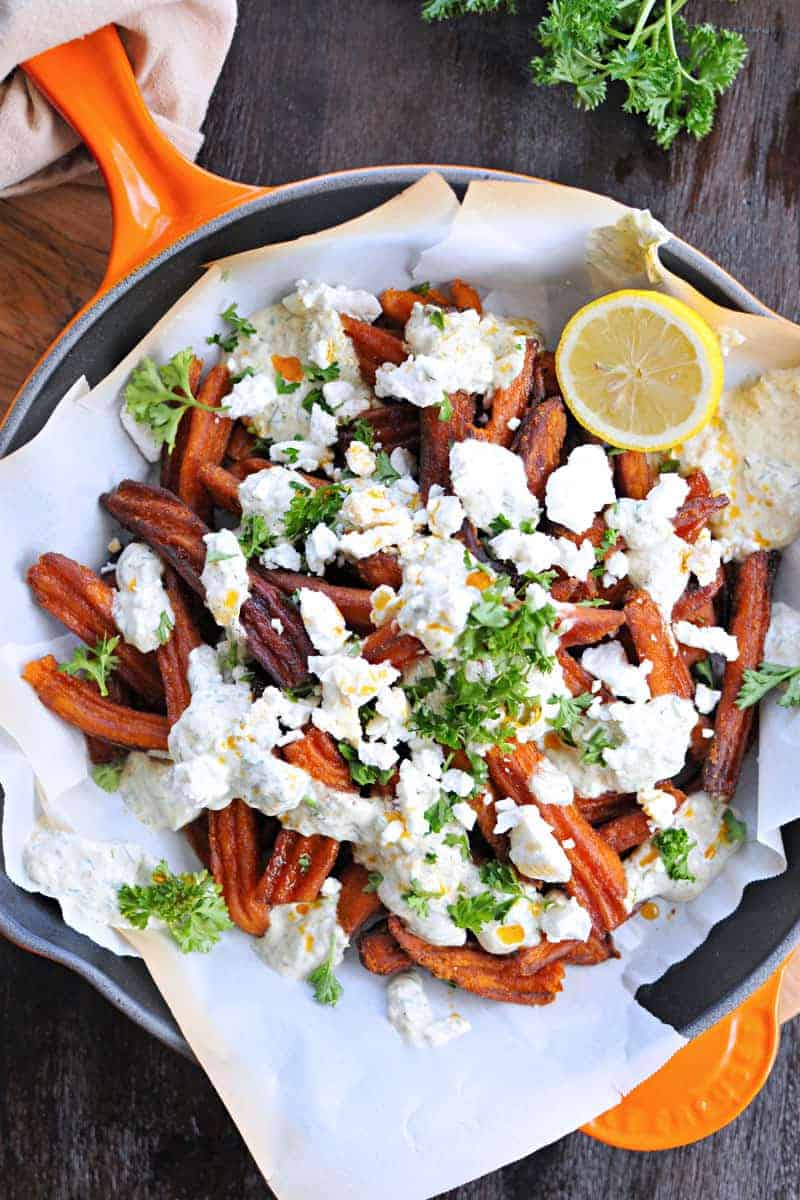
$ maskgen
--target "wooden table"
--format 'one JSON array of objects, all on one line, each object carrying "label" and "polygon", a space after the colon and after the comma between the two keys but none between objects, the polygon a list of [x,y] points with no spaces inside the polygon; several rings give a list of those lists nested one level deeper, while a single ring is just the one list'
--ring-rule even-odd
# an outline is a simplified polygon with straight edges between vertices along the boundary
[{"label": "wooden table", "polygon": [[[522,171],[593,189],[650,209],[670,227],[723,264],[771,306],[797,320],[800,277],[798,190],[800,183],[800,4],[770,0],[692,0],[691,16],[736,25],[751,44],[751,57],[710,138],[699,145],[682,140],[668,157],[649,142],[640,124],[611,107],[589,116],[574,112],[566,95],[531,88],[523,71],[531,52],[530,31],[544,4],[521,2],[521,15],[427,27],[418,21],[416,0],[292,0],[240,0],[240,27],[210,108],[202,163],[214,171],[254,182],[275,183],[342,167],[401,161],[471,163]],[[2,943],[0,947],[0,1192],[4,1200],[259,1200],[270,1195],[224,1109],[201,1072],[150,1039],[69,972]],[[706,1143],[656,1156],[611,1150],[577,1133],[488,1178],[452,1193],[461,1200],[595,1200],[599,1195],[654,1200],[777,1200],[797,1196],[800,1022],[786,1026],[775,1070],[760,1097],[736,1123]],[[97,188],[74,186],[0,205],[0,327],[5,339],[0,368],[0,410],[39,354],[100,278],[111,226],[103,193]],[[487,1103],[502,1103],[503,1088],[487,1063]],[[531,1120],[546,1098],[532,1080]]]}]

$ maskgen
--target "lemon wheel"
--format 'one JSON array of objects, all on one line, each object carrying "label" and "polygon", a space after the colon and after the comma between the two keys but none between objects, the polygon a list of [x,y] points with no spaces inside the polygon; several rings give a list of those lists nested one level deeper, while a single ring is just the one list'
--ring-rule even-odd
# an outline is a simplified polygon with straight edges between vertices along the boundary
[{"label": "lemon wheel", "polygon": [[646,290],[623,290],[603,296],[580,309],[567,323],[556,351],[556,371],[565,401],[580,424],[615,447],[648,451],[666,449],[691,437],[711,419],[721,394],[724,377],[724,365],[718,339],[708,324],[689,306],[669,296]]}]

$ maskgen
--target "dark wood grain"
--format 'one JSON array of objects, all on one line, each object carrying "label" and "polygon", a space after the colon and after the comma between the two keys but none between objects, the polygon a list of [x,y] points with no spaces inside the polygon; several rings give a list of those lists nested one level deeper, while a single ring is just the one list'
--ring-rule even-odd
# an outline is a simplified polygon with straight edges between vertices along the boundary
[{"label": "dark wood grain", "polygon": [[[705,143],[680,142],[669,157],[653,146],[639,123],[609,106],[590,117],[575,112],[562,92],[536,90],[527,83],[524,66],[532,51],[530,30],[544,5],[521,3],[519,16],[427,27],[418,22],[416,0],[293,0],[240,0],[240,27],[209,112],[202,163],[218,172],[255,182],[276,183],[343,167],[402,161],[472,163],[517,170],[583,186],[644,207],[727,268],[772,306],[793,319],[800,315],[800,225],[797,218],[800,177],[800,3],[768,0],[691,0],[691,16],[726,22],[744,31],[752,50],[744,76],[723,103],[715,132]],[[262,1200],[270,1195],[223,1107],[202,1073],[149,1038],[68,972],[0,942],[0,1199],[9,1200]],[[778,1062],[761,1096],[735,1124],[698,1146],[654,1156],[613,1151],[577,1133],[515,1165],[450,1194],[460,1200],[597,1200],[597,1196],[657,1200],[789,1200],[799,1194],[800,1025],[785,1026]],[[70,312],[88,295],[100,272],[100,252],[108,237],[103,200],[87,197],[97,214],[97,234],[84,249],[79,229],[46,227],[47,200],[19,200],[0,209],[0,310],[17,356],[0,364],[0,393],[8,393]],[[39,229],[47,257],[76,264],[65,287],[50,294],[36,289],[32,243]],[[40,320],[33,338],[23,313],[28,272]],[[487,1062],[487,1103],[502,1103],[503,1089]],[[545,1100],[532,1083],[531,1122]]]}]

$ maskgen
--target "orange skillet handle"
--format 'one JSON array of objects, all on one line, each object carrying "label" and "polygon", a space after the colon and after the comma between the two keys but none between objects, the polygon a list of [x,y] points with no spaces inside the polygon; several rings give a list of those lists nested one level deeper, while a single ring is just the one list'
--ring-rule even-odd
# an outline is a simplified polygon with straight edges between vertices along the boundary
[{"label": "orange skillet handle", "polygon": [[52,49],[24,62],[21,66],[85,142],[102,171],[111,198],[113,218],[113,236],[107,271],[98,295],[147,260],[205,222],[270,190],[228,181],[204,171],[184,158],[155,124],[143,102],[117,30],[110,24],[87,36]]}]

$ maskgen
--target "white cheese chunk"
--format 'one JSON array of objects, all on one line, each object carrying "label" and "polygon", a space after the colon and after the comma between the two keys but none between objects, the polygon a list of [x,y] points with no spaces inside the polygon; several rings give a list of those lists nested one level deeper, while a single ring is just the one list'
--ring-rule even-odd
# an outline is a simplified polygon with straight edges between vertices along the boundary
[{"label": "white cheese chunk", "polygon": [[591,933],[592,925],[591,915],[582,907],[574,897],[567,897],[559,890],[553,889],[548,893],[540,921],[541,929],[547,940],[553,942],[572,940],[585,942]]},{"label": "white cheese chunk", "polygon": [[547,515],[550,520],[579,534],[590,527],[596,514],[605,506],[615,501],[612,470],[604,450],[599,446],[587,444],[575,448],[570,454],[565,465],[554,471],[547,481],[545,495]]},{"label": "white cheese chunk", "polygon": [[453,1012],[448,1017],[435,1019],[420,976],[416,971],[404,971],[393,977],[387,984],[387,1018],[398,1033],[413,1046],[439,1046],[470,1031],[471,1027],[466,1019]]},{"label": "white cheese chunk", "polygon": [[646,701],[650,695],[647,679],[653,667],[652,661],[645,659],[637,667],[630,663],[620,642],[612,641],[587,648],[581,658],[581,664],[588,672],[607,685],[617,697],[638,701]]},{"label": "white cheese chunk", "polygon": [[301,587],[299,596],[301,617],[314,648],[324,655],[334,654],[343,647],[349,637],[344,618],[335,603],[324,592]]},{"label": "white cheese chunk", "polygon": [[721,654],[727,661],[736,661],[739,656],[738,642],[735,636],[728,634],[722,627],[712,626],[698,626],[686,621],[677,621],[673,627],[675,636],[680,643],[686,646],[705,650],[709,653]]},{"label": "white cheese chunk", "polygon": [[772,608],[770,625],[767,633],[764,650],[764,660],[779,665],[792,667],[800,665],[800,612],[781,601],[774,601]]},{"label": "white cheese chunk", "polygon": [[555,837],[551,828],[534,805],[525,805],[519,809],[517,822],[511,830],[509,856],[524,876],[548,882],[566,881],[571,878],[571,866],[563,849]]},{"label": "white cheese chunk", "polygon": [[247,561],[237,538],[232,531],[224,529],[204,535],[203,540],[206,546],[206,557],[201,582],[205,590],[206,603],[217,623],[223,627],[235,626],[238,621],[240,609],[249,596],[249,579]]},{"label": "white cheese chunk", "polygon": [[694,700],[695,706],[700,713],[705,715],[711,713],[717,705],[721,697],[721,691],[709,687],[702,682],[698,682],[696,686]]},{"label": "white cheese chunk", "polygon": [[647,815],[651,829],[655,831],[669,827],[673,821],[675,809],[675,799],[670,793],[658,787],[639,789],[637,796],[637,802]]},{"label": "white cheese chunk", "polygon": [[536,523],[539,516],[539,504],[528,488],[524,466],[519,456],[498,445],[473,439],[453,444],[450,453],[450,467],[453,489],[460,500],[468,517],[483,531],[490,532],[492,523],[498,515],[504,517],[516,528],[525,520]]},{"label": "white cheese chunk", "polygon": [[[112,595],[112,616],[125,641],[135,646],[143,653],[154,651],[166,640],[174,623],[174,613],[162,581],[163,565],[160,558],[144,543],[132,542],[123,551],[116,565],[116,576],[118,588]],[[165,637],[159,634],[163,630]]]}]

